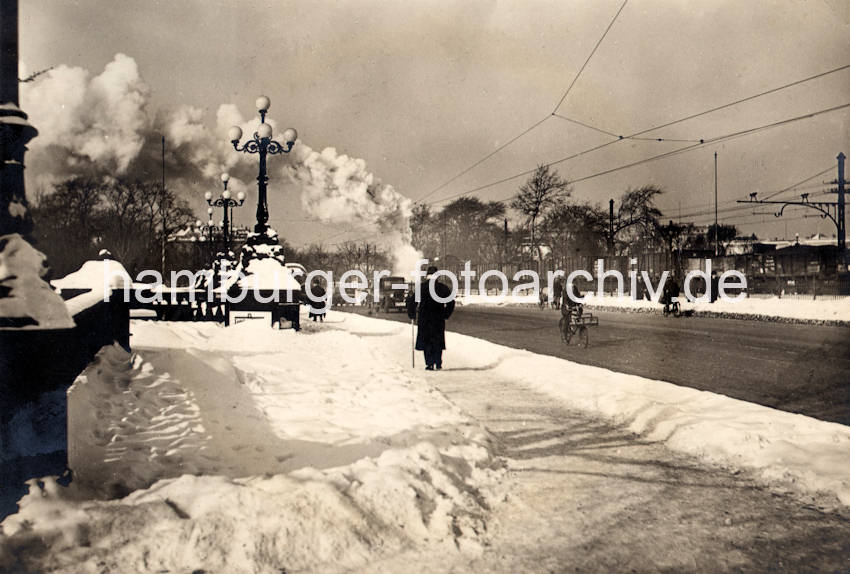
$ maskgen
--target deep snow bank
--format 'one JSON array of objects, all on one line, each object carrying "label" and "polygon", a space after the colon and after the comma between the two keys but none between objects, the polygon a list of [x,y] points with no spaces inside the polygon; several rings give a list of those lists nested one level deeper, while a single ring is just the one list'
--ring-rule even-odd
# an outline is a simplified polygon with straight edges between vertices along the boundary
[{"label": "deep snow bank", "polygon": [[[498,496],[501,463],[492,457],[487,433],[431,386],[420,373],[403,368],[385,354],[383,332],[332,322],[340,315],[331,313],[325,326],[311,324],[300,334],[244,324],[230,328],[204,323],[133,322],[133,356],[116,347],[106,349],[73,387],[69,399],[73,453],[71,467],[80,466],[79,476],[70,488],[59,487],[52,478],[30,481],[30,493],[19,502],[20,511],[0,523],[0,571],[111,572],[258,572],[346,570],[421,544],[443,544],[447,551],[477,552],[486,540],[489,503]],[[118,500],[91,500],[91,483],[102,483],[112,495],[143,487]]]},{"label": "deep snow bank", "polygon": [[41,486],[33,484],[18,513],[4,520],[0,540],[0,569],[72,573],[87,572],[187,572],[270,573],[308,571],[344,571],[422,543],[443,544],[448,551],[478,552],[480,539],[486,532],[486,504],[483,493],[473,485],[490,479],[486,467],[492,462],[485,448],[465,445],[442,452],[426,442],[410,448],[386,451],[376,459],[364,459],[347,467],[321,471],[306,469],[286,475],[233,479],[217,476],[188,476],[166,480],[116,501],[73,501],[65,490],[49,479]]}]

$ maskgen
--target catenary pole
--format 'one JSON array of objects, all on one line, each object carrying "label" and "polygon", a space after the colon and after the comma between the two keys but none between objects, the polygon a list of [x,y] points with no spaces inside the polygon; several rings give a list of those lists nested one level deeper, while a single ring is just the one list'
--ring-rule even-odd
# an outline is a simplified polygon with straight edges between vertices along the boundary
[{"label": "catenary pole", "polygon": [[841,151],[837,157],[838,163],[837,194],[838,194],[837,203],[837,231],[838,247],[843,250],[846,246],[845,229],[845,163],[846,155]]},{"label": "catenary pole", "polygon": [[718,227],[718,192],[717,169],[717,152],[714,152],[714,189],[715,209],[714,234],[715,256],[719,256],[719,244],[718,240],[719,236]]},{"label": "catenary pole", "polygon": [[161,197],[161,203],[160,207],[162,214],[162,234],[161,257],[161,273],[164,278],[166,270],[166,252],[167,236],[166,213],[166,200],[165,177],[165,139],[163,135],[161,138],[162,164]]}]

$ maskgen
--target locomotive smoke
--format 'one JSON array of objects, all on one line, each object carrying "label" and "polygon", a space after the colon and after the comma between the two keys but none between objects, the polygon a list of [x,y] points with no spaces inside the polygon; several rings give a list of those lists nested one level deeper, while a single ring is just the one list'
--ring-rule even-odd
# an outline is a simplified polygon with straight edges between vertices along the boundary
[{"label": "locomotive smoke", "polygon": [[[183,105],[172,112],[155,117],[148,108],[150,89],[143,81],[134,58],[118,53],[97,76],[80,67],[57,66],[31,83],[22,84],[22,105],[41,134],[30,143],[28,178],[31,188],[52,187],[53,183],[75,176],[84,175],[100,179],[119,177],[158,179],[162,165],[161,137],[165,136],[167,143],[166,159],[169,187],[187,196],[202,191],[220,189],[219,175],[226,171],[231,173],[229,188],[235,193],[244,190],[250,203],[256,201],[256,187],[244,184],[256,177],[256,157],[234,152],[226,134],[230,126],[239,125],[247,136],[255,131],[259,117],[245,119],[234,104],[222,104],[217,111],[212,129],[202,109]],[[412,247],[410,229],[411,201],[389,185],[383,185],[366,167],[365,161],[337,153],[332,147],[318,153],[299,141],[291,153],[277,160],[286,179],[298,185],[304,211],[321,222],[353,226],[358,233],[389,249],[396,273],[407,275],[421,255]],[[271,118],[269,122],[277,132],[279,128]]]},{"label": "locomotive smoke", "polygon": [[337,153],[334,148],[326,148],[321,152],[314,151],[308,146],[301,144],[296,147],[296,163],[289,168],[290,177],[301,186],[301,200],[304,211],[326,223],[354,224],[358,232],[374,240],[388,249],[393,261],[394,273],[405,276],[409,275],[422,255],[411,244],[411,231],[409,223],[412,202],[389,185],[385,185],[368,170],[364,160]]}]

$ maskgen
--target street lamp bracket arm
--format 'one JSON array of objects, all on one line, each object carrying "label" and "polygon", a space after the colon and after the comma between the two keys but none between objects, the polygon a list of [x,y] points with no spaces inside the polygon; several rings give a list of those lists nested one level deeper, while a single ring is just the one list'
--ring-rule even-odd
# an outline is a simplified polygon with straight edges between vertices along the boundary
[{"label": "street lamp bracket arm", "polygon": [[284,153],[289,153],[293,146],[295,142],[287,142],[286,144],[282,144],[272,139],[268,144],[267,150],[269,154],[274,155]]},{"label": "street lamp bracket arm", "polygon": [[259,153],[261,149],[261,143],[256,133],[254,135],[254,139],[248,140],[244,145],[240,147],[238,141],[233,141],[232,143],[235,150],[239,152],[250,153],[252,154]]}]

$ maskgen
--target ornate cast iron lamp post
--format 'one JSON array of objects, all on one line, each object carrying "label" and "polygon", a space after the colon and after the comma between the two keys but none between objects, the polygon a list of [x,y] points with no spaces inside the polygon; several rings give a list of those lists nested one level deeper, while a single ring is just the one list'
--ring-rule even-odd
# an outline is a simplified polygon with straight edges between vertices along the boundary
[{"label": "ornate cast iron lamp post", "polygon": [[231,127],[229,131],[229,138],[236,151],[253,154],[259,154],[259,173],[257,178],[259,195],[256,214],[257,222],[253,231],[259,235],[259,242],[268,242],[266,232],[268,228],[267,223],[269,217],[267,199],[267,178],[266,159],[267,155],[273,155],[287,153],[291,150],[297,137],[296,129],[288,128],[283,133],[283,144],[272,139],[273,132],[271,125],[265,123],[265,117],[270,105],[270,99],[265,96],[260,96],[255,102],[261,117],[261,122],[252,138],[240,146],[240,141],[243,135],[240,127],[236,126]]},{"label": "ornate cast iron lamp post", "polygon": [[229,180],[229,174],[224,173],[220,176],[224,186],[224,189],[219,198],[212,200],[212,192],[205,192],[205,198],[208,204],[212,207],[223,207],[223,215],[222,228],[224,247],[225,251],[229,250],[232,231],[232,212],[233,208],[242,206],[245,200],[245,193],[240,191],[237,195],[237,199],[232,199],[231,192],[226,188]]}]

